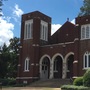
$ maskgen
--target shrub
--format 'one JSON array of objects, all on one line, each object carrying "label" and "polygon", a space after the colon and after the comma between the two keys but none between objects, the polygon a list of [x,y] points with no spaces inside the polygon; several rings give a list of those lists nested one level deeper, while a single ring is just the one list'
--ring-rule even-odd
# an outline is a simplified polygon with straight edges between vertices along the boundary
[{"label": "shrub", "polygon": [[14,87],[24,87],[28,84],[22,84],[24,83],[20,84],[16,84],[12,86]]},{"label": "shrub", "polygon": [[16,80],[14,79],[13,79],[9,81],[8,84],[9,85],[15,85],[16,84]]},{"label": "shrub", "polygon": [[61,90],[90,90],[88,87],[80,86],[68,85],[63,85],[61,88]]},{"label": "shrub", "polygon": [[73,85],[79,86],[82,86],[83,84],[83,77],[78,77],[74,80]]},{"label": "shrub", "polygon": [[9,80],[7,79],[0,79],[0,84],[1,82],[3,87],[4,86],[8,85]]},{"label": "shrub", "polygon": [[14,79],[0,79],[0,83],[2,83],[2,86],[13,85],[17,84],[16,83],[16,80]]},{"label": "shrub", "polygon": [[83,78],[83,82],[84,86],[90,87],[90,69],[88,69],[84,75]]}]

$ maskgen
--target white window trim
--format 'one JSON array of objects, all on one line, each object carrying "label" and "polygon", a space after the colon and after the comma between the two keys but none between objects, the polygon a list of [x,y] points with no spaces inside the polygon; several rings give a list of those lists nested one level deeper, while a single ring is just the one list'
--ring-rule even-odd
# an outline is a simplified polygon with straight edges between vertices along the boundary
[{"label": "white window trim", "polygon": [[[81,40],[90,39],[90,24],[84,24],[86,25],[81,25],[81,36]],[[89,27],[89,34],[86,33],[86,28]],[[83,30],[82,29],[85,28],[84,38],[83,35]],[[85,36],[88,35],[89,35],[89,37]]]},{"label": "white window trim", "polygon": [[[26,39],[32,39],[33,38],[33,19],[25,21],[25,26],[24,26],[24,40],[26,40]],[[30,30],[29,30],[29,25],[30,25]],[[26,29],[26,26],[27,26],[27,29]],[[28,33],[30,33],[28,34]],[[29,35],[29,34],[31,34]],[[26,33],[27,33],[27,34]]]},{"label": "white window trim", "polygon": [[[90,68],[89,63],[89,57],[90,53],[88,51],[84,54],[83,59],[83,69],[87,69]],[[86,63],[86,67],[85,64],[85,55],[87,58]]]},{"label": "white window trim", "polygon": [[25,60],[24,67],[24,71],[27,72],[29,71],[30,62],[29,58],[26,58]]},{"label": "white window trim", "polygon": [[42,20],[41,21],[41,26],[40,35],[40,39],[43,40],[48,41],[48,23]]}]

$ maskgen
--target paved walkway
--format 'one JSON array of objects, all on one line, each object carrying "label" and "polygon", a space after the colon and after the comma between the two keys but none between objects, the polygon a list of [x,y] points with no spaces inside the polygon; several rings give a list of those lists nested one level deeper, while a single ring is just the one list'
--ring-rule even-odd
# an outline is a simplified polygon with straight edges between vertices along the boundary
[{"label": "paved walkway", "polygon": [[[59,88],[52,88],[40,87],[9,87],[7,88],[2,88],[2,90],[62,90]],[[1,90],[1,89],[0,88],[0,90]]]}]

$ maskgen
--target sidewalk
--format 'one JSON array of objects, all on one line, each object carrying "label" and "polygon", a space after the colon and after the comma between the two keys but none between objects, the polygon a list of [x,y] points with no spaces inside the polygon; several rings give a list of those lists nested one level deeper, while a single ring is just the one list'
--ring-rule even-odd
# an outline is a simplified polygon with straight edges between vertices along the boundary
[{"label": "sidewalk", "polygon": [[2,90],[62,90],[59,88],[52,88],[40,87],[9,87],[7,88],[2,88]]}]

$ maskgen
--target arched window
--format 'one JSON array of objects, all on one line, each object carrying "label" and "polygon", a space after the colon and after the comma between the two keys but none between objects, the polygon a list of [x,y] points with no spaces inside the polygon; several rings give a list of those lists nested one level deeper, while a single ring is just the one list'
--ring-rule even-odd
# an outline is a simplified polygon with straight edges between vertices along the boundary
[{"label": "arched window", "polygon": [[24,71],[29,71],[29,65],[30,61],[29,63],[29,58],[26,58],[25,60],[24,67]]},{"label": "arched window", "polygon": [[33,37],[33,20],[27,20],[26,22],[25,20],[25,24],[24,35],[24,39],[32,39]]},{"label": "arched window", "polygon": [[82,27],[81,32],[81,39],[85,39],[85,27]]},{"label": "arched window", "polygon": [[86,29],[86,38],[89,38],[89,34],[90,30],[89,31],[89,26],[87,26]]},{"label": "arched window", "polygon": [[30,22],[28,25],[28,38],[30,38]]},{"label": "arched window", "polygon": [[87,51],[84,55],[83,61],[83,65],[85,69],[90,68],[90,53],[88,52]]},{"label": "arched window", "polygon": [[48,41],[48,23],[44,21],[41,21],[41,26],[40,35],[40,39],[43,40]]},{"label": "arched window", "polygon": [[25,28],[24,36],[25,40],[27,37],[27,32],[28,28],[27,30],[28,27],[26,23]]},{"label": "arched window", "polygon": [[90,39],[90,24],[84,24],[86,25],[81,25],[81,38],[82,40],[86,39]]}]

